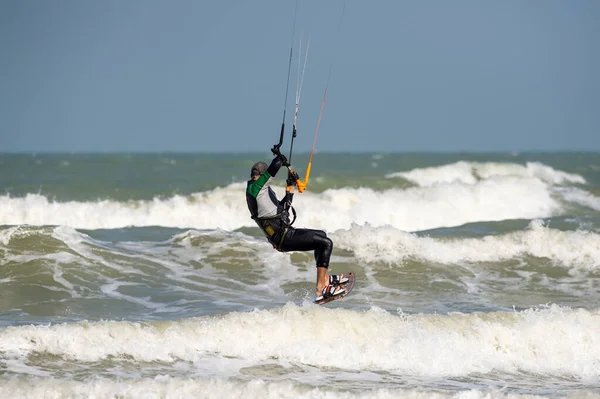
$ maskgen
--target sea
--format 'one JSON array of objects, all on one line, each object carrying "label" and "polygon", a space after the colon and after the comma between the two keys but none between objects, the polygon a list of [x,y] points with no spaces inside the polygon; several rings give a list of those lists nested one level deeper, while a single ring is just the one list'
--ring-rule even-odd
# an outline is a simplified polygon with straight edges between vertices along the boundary
[{"label": "sea", "polygon": [[[252,163],[272,157],[266,153],[190,154],[175,153],[137,154],[0,154],[0,398],[463,398],[600,398],[600,153],[315,153],[307,191],[295,194],[293,203],[298,215],[294,226],[325,230],[334,243],[330,272],[354,272],[358,282],[348,297],[322,306],[314,304],[316,270],[312,252],[279,253],[273,249],[250,218],[245,201],[245,188]],[[292,160],[303,179],[309,154],[298,154]],[[280,171],[273,186],[278,195],[283,195],[286,174]]]}]

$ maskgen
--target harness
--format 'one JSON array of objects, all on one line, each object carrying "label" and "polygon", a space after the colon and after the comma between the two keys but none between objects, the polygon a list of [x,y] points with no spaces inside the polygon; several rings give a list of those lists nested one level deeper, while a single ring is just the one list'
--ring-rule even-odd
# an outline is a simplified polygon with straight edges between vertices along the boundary
[{"label": "harness", "polygon": [[286,208],[282,212],[272,216],[259,218],[257,217],[251,217],[253,219],[265,234],[270,242],[276,250],[281,251],[281,246],[284,240],[296,219],[296,212],[292,205],[288,207],[292,209],[293,218],[291,222],[288,222],[289,218],[289,213]]}]

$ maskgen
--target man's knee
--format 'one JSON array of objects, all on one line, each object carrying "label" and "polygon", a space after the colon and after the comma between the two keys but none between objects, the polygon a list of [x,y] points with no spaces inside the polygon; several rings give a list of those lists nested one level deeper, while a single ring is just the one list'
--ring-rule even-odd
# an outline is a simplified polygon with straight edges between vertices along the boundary
[{"label": "man's knee", "polygon": [[319,231],[315,234],[314,238],[314,242],[325,250],[331,251],[333,247],[333,243],[331,239],[327,236],[325,232],[321,231]]}]

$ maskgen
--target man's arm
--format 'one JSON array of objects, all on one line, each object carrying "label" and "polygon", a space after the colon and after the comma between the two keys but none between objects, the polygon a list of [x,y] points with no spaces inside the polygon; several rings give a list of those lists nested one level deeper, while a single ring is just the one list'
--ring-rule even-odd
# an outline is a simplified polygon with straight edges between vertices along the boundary
[{"label": "man's arm", "polygon": [[293,198],[294,191],[294,187],[296,183],[295,179],[295,175],[291,173],[291,171],[288,172],[288,177],[286,181],[286,194],[282,200],[281,199],[280,203],[286,210],[290,208]]},{"label": "man's arm", "polygon": [[270,176],[275,177],[277,173],[281,167],[284,163],[287,163],[287,160],[284,155],[278,154],[273,159],[267,170]]},{"label": "man's arm", "polygon": [[291,206],[293,198],[294,190],[293,185],[292,187],[288,186],[286,188],[286,193],[282,200],[280,201],[280,205],[284,207],[287,210]]}]

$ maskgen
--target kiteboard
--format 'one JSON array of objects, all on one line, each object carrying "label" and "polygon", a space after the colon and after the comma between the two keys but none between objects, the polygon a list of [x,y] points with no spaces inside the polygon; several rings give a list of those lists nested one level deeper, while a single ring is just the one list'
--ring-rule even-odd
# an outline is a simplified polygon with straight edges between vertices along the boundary
[{"label": "kiteboard", "polygon": [[349,294],[352,290],[355,284],[355,274],[352,272],[343,273],[343,276],[348,278],[347,282],[341,284],[339,285],[343,288],[343,292],[337,295],[332,296],[327,298],[323,298],[318,300],[315,300],[315,304],[319,304],[319,305],[334,301],[343,298]]}]

